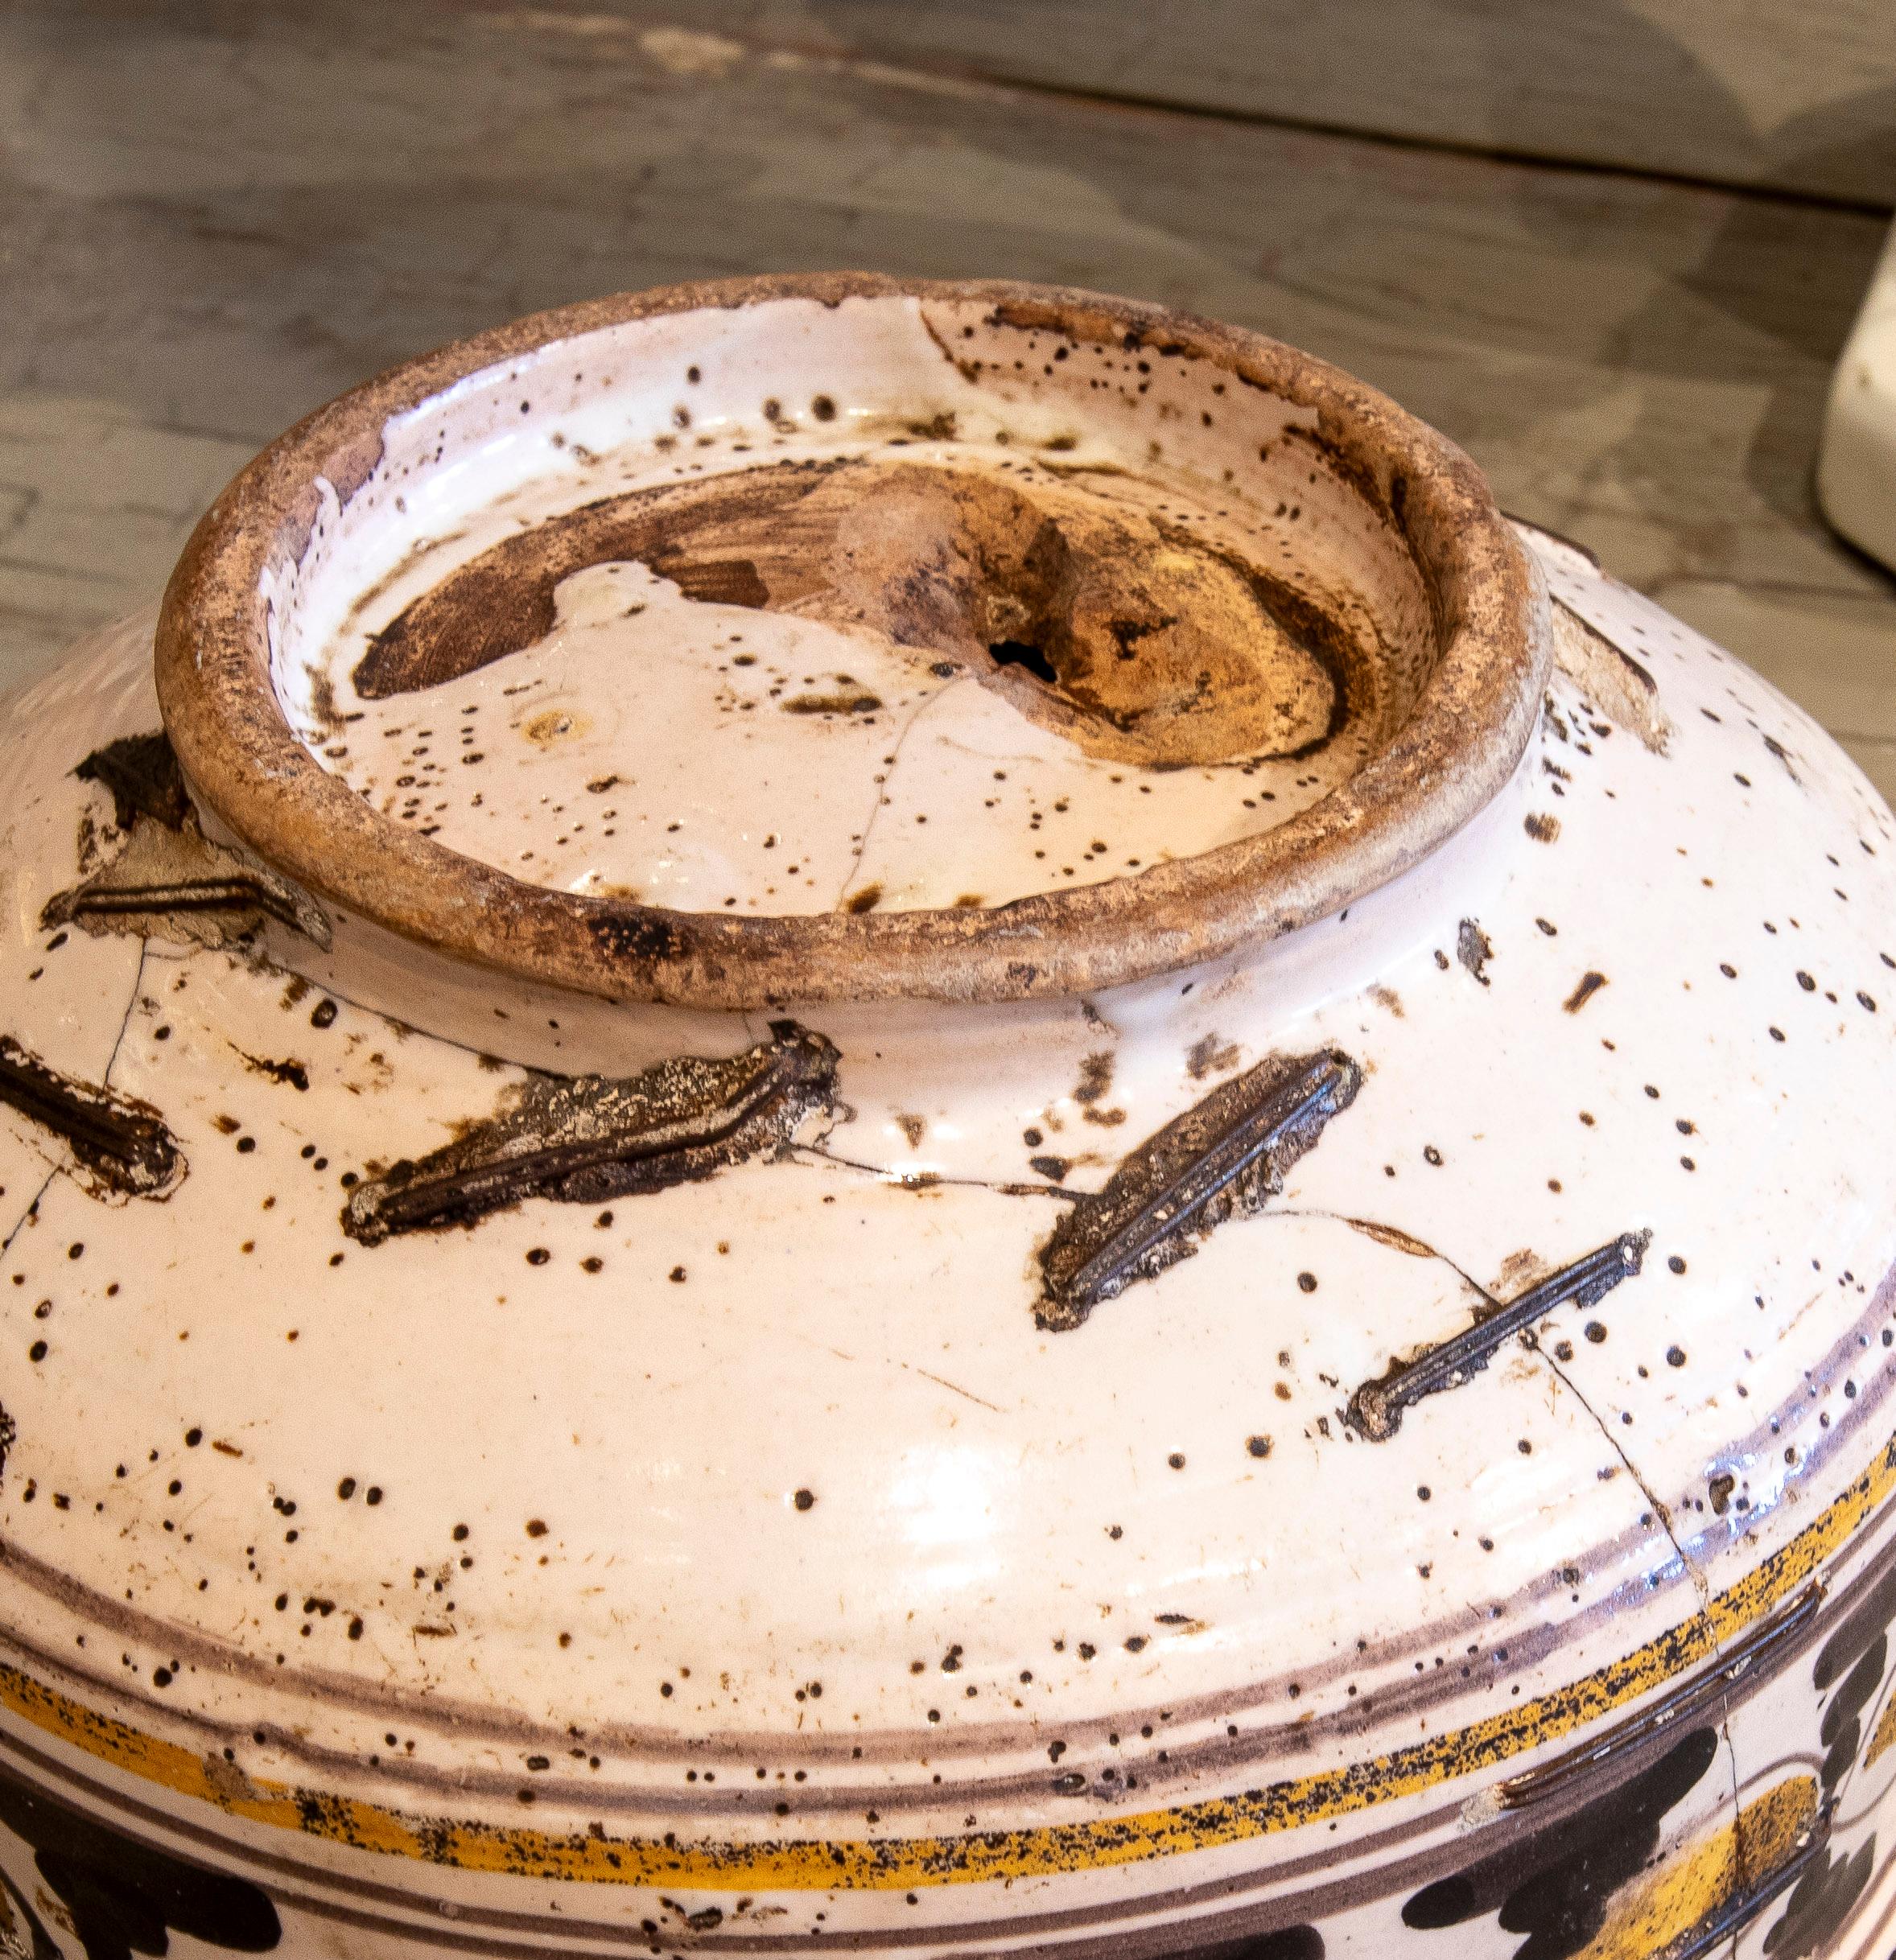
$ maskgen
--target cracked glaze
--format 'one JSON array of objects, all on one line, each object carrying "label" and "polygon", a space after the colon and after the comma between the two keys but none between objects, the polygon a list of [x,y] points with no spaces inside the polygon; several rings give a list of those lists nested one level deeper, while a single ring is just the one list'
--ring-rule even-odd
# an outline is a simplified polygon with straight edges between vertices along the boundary
[{"label": "cracked glaze", "polygon": [[539,315],[397,369],[321,410],[258,457],[205,513],[159,612],[156,664],[166,725],[204,813],[319,898],[459,960],[605,997],[736,1010],[839,999],[1053,999],[1182,967],[1335,912],[1449,838],[1503,784],[1527,739],[1550,653],[1545,596],[1478,474],[1461,452],[1362,383],[1260,334],[1060,288],[822,274],[672,287]]},{"label": "cracked glaze", "polygon": [[[70,921],[48,906],[116,863],[154,818],[86,759],[156,727],[147,620],[99,637],[13,708],[0,743],[0,1031],[50,1077],[156,1123],[189,1174],[131,1197],[104,1187],[40,1098],[1,1099],[0,1874],[20,1950],[107,1951],[89,1869],[122,1873],[120,1911],[194,1910],[212,1945],[303,1953],[416,1951],[448,1901],[468,1952],[860,1946],[1390,1954],[1453,1933],[1458,1954],[1667,1954],[1881,1951],[1890,1897],[1873,1843],[1890,1780],[1893,1291],[1890,817],[1816,727],[1747,672],[1545,537],[1528,537],[1557,602],[1559,665],[1517,775],[1453,842],[1343,914],[1220,962],[1079,999],[977,1007],[830,1003],[795,1020],[613,1005],[494,978],[444,984],[344,915],[327,945],[259,905],[213,936],[159,912]],[[1378,1424],[1351,1401],[1492,1322],[1506,1331]],[[1048,1324],[1049,1263],[1098,1241],[1130,1278]],[[479,1180],[479,1203],[363,1227],[427,1176]],[[799,1101],[770,1072],[793,1054],[812,1071]]]},{"label": "cracked glaze", "polygon": [[[598,346],[560,342],[513,363],[493,413],[425,407],[389,425],[375,478],[340,509],[282,587],[272,637],[273,680],[303,740],[384,817],[532,883],[702,912],[798,912],[993,906],[1185,857],[1271,829],[1350,779],[1418,690],[1426,596],[1361,499],[1297,441],[1312,418],[1152,348],[1010,331],[966,302],[893,298],[774,304],[664,318]],[[1325,620],[1321,640],[1279,624],[1270,607],[1323,561],[1302,613]]]}]

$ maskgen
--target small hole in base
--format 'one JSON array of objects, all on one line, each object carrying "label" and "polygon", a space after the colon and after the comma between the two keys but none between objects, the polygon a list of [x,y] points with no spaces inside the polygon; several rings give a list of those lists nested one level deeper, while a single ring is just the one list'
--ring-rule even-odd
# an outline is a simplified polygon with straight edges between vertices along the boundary
[{"label": "small hole in base", "polygon": [[1006,639],[991,644],[987,651],[998,666],[1020,666],[1049,686],[1057,685],[1059,677],[1051,661],[1039,647],[1024,641]]}]

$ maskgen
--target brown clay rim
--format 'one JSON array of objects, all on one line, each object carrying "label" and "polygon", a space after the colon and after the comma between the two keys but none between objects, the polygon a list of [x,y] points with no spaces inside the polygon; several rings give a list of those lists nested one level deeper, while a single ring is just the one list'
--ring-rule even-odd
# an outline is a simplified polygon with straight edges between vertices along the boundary
[{"label": "brown clay rim", "polygon": [[[1459,449],[1379,393],[1327,364],[1257,333],[1123,299],[1014,282],[927,282],[844,272],[697,283],[604,299],[528,317],[404,364],[319,409],[266,449],[225,488],[197,527],[168,584],[156,632],[156,681],[165,724],[194,794],[261,858],[323,900],[455,959],[604,997],[734,1011],[799,1002],[900,998],[995,1002],[1085,993],[1177,969],[1326,916],[1414,864],[1463,826],[1504,784],[1528,740],[1545,681],[1550,646],[1544,596],[1479,471]],[[1317,444],[1404,539],[1428,591],[1441,650],[1410,719],[1353,778],[1276,830],[1136,873],[991,908],[740,917],[663,909],[537,887],[440,846],[380,815],[310,754],[288,725],[269,677],[264,573],[306,549],[322,479],[346,502],[378,462],[385,423],[466,377],[550,341],[649,316],[805,297],[832,306],[850,298],[899,296],[991,305],[1012,324],[1193,356],[1315,415]]]}]

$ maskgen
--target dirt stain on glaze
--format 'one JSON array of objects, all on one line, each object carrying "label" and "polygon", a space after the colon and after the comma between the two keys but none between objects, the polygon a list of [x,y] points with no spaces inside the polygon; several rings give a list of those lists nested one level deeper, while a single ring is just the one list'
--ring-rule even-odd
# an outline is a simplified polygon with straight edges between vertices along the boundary
[{"label": "dirt stain on glaze", "polygon": [[1206,1034],[1188,1049],[1185,1058],[1187,1071],[1195,1082],[1211,1076],[1222,1073],[1236,1065],[1242,1055],[1238,1044],[1223,1040],[1216,1032]]},{"label": "dirt stain on glaze", "polygon": [[274,1059],[255,1055],[238,1048],[237,1053],[246,1069],[253,1073],[303,1093],[308,1092],[310,1083],[307,1064],[294,1058]]},{"label": "dirt stain on glaze", "polygon": [[1383,1377],[1363,1383],[1352,1395],[1346,1413],[1350,1425],[1369,1440],[1383,1441],[1397,1433],[1403,1410],[1426,1397],[1461,1385],[1482,1370],[1509,1338],[1527,1331],[1542,1316],[1566,1304],[1590,1307],[1626,1279],[1638,1274],[1651,1233],[1626,1233],[1545,1279],[1509,1303],[1490,1303],[1464,1332],[1392,1366]]},{"label": "dirt stain on glaze", "polygon": [[773,1023],[771,1039],[732,1058],[672,1058],[630,1078],[534,1077],[498,1114],[470,1126],[454,1142],[418,1160],[403,1160],[353,1191],[341,1217],[346,1234],[368,1246],[399,1233],[474,1222],[530,1196],[587,1204],[707,1178],[738,1163],[785,1151],[810,1118],[831,1113],[839,1053],[825,1037],[786,1020]]},{"label": "dirt stain on glaze", "polygon": [[187,1174],[187,1161],[159,1110],[141,1101],[61,1073],[10,1038],[0,1035],[0,1101],[65,1142],[75,1159],[82,1185],[95,1197],[168,1198]]},{"label": "dirt stain on glaze", "polygon": [[1633,734],[1650,752],[1661,756],[1667,754],[1672,727],[1659,705],[1657,686],[1650,671],[1557,600],[1551,609],[1556,665],[1577,685],[1589,705],[1613,724]]},{"label": "dirt stain on glaze", "polygon": [[1065,1331],[1081,1325],[1095,1307],[1139,1280],[1152,1279],[1195,1250],[1197,1242],[1230,1218],[1252,1215],[1281,1190],[1286,1171],[1316,1144],[1329,1121],[1353,1102],[1362,1078],[1359,1065],[1338,1050],[1302,1056],[1272,1057],[1216,1089],[1127,1155],[1099,1192],[1080,1196],[1040,1251],[1043,1291],[1036,1307],[1036,1324],[1045,1331]]}]

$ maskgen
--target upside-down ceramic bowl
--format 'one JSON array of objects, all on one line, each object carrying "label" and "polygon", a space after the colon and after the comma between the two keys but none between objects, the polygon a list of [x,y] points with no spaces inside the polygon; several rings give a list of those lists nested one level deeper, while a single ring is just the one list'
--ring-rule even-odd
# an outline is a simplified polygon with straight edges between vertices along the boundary
[{"label": "upside-down ceramic bowl", "polygon": [[1890,1946],[1896,1372],[1896,843],[1888,810],[1807,717],[1556,537],[1505,521],[1467,458],[1366,386],[1258,335],[1081,293],[835,276],[674,289],[538,316],[399,369],[318,413],[262,455],[204,517],[157,613],[98,635],[8,707],[0,733],[0,1941],[33,1960],[222,1950],[290,1957],[664,1953],[1494,1957],[1883,1955]]}]

